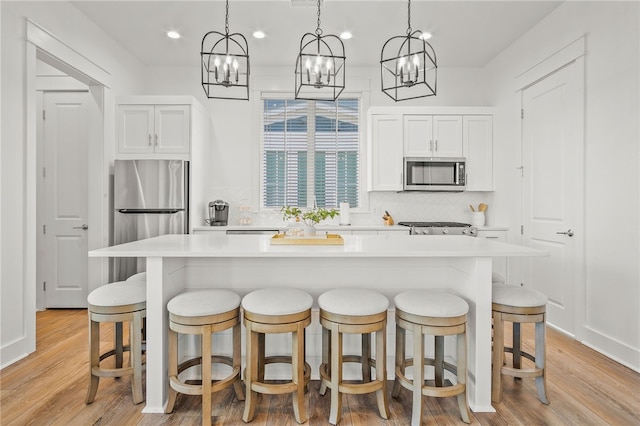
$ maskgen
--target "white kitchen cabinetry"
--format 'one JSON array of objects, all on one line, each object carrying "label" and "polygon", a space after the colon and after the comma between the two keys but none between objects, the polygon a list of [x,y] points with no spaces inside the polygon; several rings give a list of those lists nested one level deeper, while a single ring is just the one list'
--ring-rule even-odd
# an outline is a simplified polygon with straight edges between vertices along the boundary
[{"label": "white kitchen cabinetry", "polygon": [[145,158],[182,159],[189,160],[191,138],[190,131],[191,125],[189,105],[156,105],[134,104],[119,104],[117,109],[118,145],[117,154],[118,158]]},{"label": "white kitchen cabinetry", "polygon": [[404,157],[463,157],[463,117],[460,115],[424,115],[404,114],[403,119],[403,135]]},{"label": "white kitchen cabinetry", "polygon": [[466,157],[466,172],[467,174],[466,185],[466,191],[494,191],[493,176],[493,136],[492,115],[465,115],[463,118],[463,156]]},{"label": "white kitchen cabinetry", "polygon": [[[507,230],[488,230],[478,229],[477,234],[477,238],[494,239],[503,242],[507,242]],[[503,276],[508,284],[507,269],[507,257],[493,257],[492,260],[493,267],[493,271]]]},{"label": "white kitchen cabinetry", "polygon": [[368,135],[369,139],[368,150],[369,155],[368,186],[368,191],[399,191],[403,189],[403,150],[402,146],[403,130],[402,114],[378,114],[369,116],[369,130]]}]

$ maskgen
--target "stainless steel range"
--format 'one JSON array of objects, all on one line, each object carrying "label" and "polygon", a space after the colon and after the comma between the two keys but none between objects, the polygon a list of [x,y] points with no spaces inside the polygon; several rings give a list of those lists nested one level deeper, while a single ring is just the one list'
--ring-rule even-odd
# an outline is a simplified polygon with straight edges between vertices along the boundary
[{"label": "stainless steel range", "polygon": [[450,222],[398,222],[399,225],[410,227],[410,235],[465,235],[475,237],[477,236],[477,228],[466,223]]}]

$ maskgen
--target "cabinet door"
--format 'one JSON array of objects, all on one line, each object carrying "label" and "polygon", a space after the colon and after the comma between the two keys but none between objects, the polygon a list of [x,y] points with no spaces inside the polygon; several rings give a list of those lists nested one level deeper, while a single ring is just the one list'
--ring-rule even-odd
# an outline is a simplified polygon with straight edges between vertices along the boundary
[{"label": "cabinet door", "polygon": [[369,171],[369,191],[397,191],[402,190],[403,186],[402,181],[403,168],[402,129],[402,115],[373,115],[371,123],[371,135]]},{"label": "cabinet door", "polygon": [[154,136],[155,146],[155,153],[185,154],[189,152],[190,131],[189,110],[189,105],[171,105],[169,106],[155,106],[155,132]]},{"label": "cabinet door", "polygon": [[118,125],[118,152],[125,154],[144,154],[153,153],[154,145],[154,107],[147,105],[122,105],[118,107],[118,115],[117,119]]},{"label": "cabinet door", "polygon": [[403,133],[404,157],[419,157],[432,156],[433,138],[432,140],[433,128],[433,117],[430,115],[404,115],[403,120]]},{"label": "cabinet door", "polygon": [[[507,231],[497,230],[477,230],[477,238],[482,238],[498,240],[498,241],[505,242],[507,241]],[[492,260],[492,264],[493,272],[500,274],[508,283],[507,270],[507,257],[493,257]]]},{"label": "cabinet door", "polygon": [[465,188],[469,191],[493,191],[493,159],[492,116],[464,116],[463,121],[463,154],[467,158],[466,167],[467,179]]},{"label": "cabinet door", "polygon": [[432,156],[437,157],[463,157],[463,147],[462,116],[448,115],[437,115],[433,117],[433,152]]}]

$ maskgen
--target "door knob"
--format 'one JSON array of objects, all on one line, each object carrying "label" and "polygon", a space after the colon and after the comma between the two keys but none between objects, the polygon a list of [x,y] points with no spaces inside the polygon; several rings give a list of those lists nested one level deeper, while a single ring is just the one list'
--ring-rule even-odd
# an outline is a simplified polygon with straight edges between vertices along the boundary
[{"label": "door knob", "polygon": [[88,225],[84,224],[82,225],[77,227],[73,227],[73,229],[79,229],[86,230],[88,229]]},{"label": "door knob", "polygon": [[565,232],[556,232],[556,234],[562,235],[566,235],[570,237],[572,237],[574,234],[574,232],[570,229]]}]

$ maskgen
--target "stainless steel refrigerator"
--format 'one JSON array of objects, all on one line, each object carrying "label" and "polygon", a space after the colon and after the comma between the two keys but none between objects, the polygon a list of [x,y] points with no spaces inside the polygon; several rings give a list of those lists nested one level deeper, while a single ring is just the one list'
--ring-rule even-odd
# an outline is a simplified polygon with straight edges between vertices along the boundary
[{"label": "stainless steel refrigerator", "polygon": [[[114,244],[120,244],[166,234],[179,234],[188,233],[189,162],[180,160],[114,160]],[[136,273],[147,269],[143,259],[131,258],[116,258],[114,262],[114,281],[121,281]]]}]

